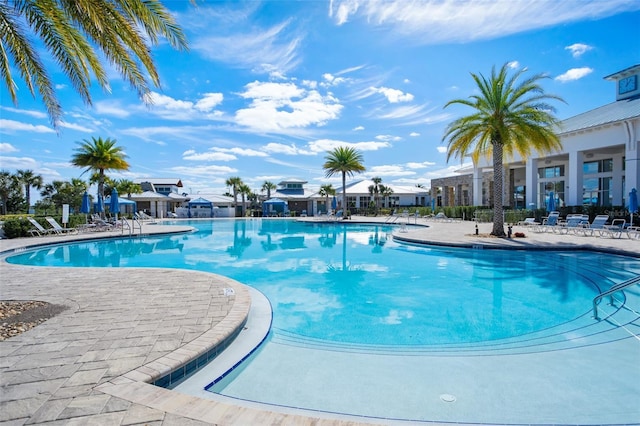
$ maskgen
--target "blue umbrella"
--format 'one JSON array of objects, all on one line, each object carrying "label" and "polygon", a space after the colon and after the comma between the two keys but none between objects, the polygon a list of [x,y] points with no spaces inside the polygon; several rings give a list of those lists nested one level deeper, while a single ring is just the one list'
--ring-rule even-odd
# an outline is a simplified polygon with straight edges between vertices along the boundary
[{"label": "blue umbrella", "polygon": [[548,196],[547,205],[547,212],[550,212],[555,210],[555,195],[553,191],[550,191]]},{"label": "blue umbrella", "polygon": [[117,221],[117,216],[120,211],[120,207],[119,200],[118,192],[116,188],[113,188],[112,190],[109,209],[112,214],[115,214],[115,218]]},{"label": "blue umbrella", "polygon": [[436,201],[436,199],[434,198],[432,198],[431,203],[431,208],[432,212],[435,211]]},{"label": "blue umbrella", "polygon": [[95,214],[96,213],[100,213],[104,212],[104,203],[103,196],[99,194],[97,196],[97,201],[94,207]]},{"label": "blue umbrella", "polygon": [[333,196],[331,203],[332,210],[335,210],[337,207],[337,201],[335,196]]},{"label": "blue umbrella", "polygon": [[637,192],[636,188],[634,188],[630,191],[629,196],[629,209],[631,217],[630,222],[631,222],[631,226],[633,226],[633,214],[638,211],[638,199]]},{"label": "blue umbrella", "polygon": [[82,213],[86,214],[90,213],[90,201],[88,192],[85,191],[83,195],[82,200],[80,211]]}]

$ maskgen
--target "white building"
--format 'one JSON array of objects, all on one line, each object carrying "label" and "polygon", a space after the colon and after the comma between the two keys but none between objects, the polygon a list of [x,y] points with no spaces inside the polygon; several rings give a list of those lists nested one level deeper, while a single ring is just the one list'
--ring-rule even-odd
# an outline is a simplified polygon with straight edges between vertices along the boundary
[{"label": "white building", "polygon": [[[616,94],[614,102],[564,120],[558,133],[563,147],[561,151],[544,154],[534,154],[525,161],[521,158],[505,159],[503,205],[517,208],[528,207],[542,208],[552,191],[560,206],[579,206],[588,205],[611,206],[623,206],[627,204],[627,196],[632,188],[640,189],[640,158],[639,151],[640,127],[640,65],[635,65],[603,78],[615,83]],[[476,164],[472,170],[462,170],[460,175],[439,179],[433,179],[431,183],[431,194],[442,206],[466,205],[487,206],[493,204],[492,163]]]}]

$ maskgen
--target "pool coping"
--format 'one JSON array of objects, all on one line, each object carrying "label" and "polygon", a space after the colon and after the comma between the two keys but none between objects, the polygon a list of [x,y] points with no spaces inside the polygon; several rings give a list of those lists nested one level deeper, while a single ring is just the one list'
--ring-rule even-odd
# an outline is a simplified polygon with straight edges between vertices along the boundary
[{"label": "pool coping", "polygon": [[[240,404],[208,400],[152,385],[150,382],[196,358],[205,351],[214,347],[245,324],[252,303],[246,286],[240,285],[247,293],[245,298],[243,290],[236,294],[237,308],[221,321],[202,335],[202,339],[197,338],[153,362],[142,365],[116,378],[93,387],[96,391],[156,410],[182,417],[209,423],[238,424],[260,423],[329,424],[335,425],[348,424],[374,424],[385,423],[384,419],[371,418],[310,411],[307,415],[303,409],[292,413],[274,406],[274,411]],[[18,244],[12,248],[2,249],[0,255],[3,258],[10,254],[40,246],[49,246],[64,243],[107,238],[127,238],[127,235],[103,234],[76,238],[79,236],[39,238],[44,244]],[[478,248],[478,242],[445,241],[417,236],[402,236],[397,230],[392,237],[410,243],[467,248]],[[551,245],[555,250],[580,250],[603,251],[640,257],[636,251],[626,251],[615,248],[595,247],[587,244],[579,246],[560,244]],[[134,237],[181,232],[191,232],[190,227],[169,225],[154,225],[153,232],[145,233]],[[493,241],[482,248],[491,248],[514,249],[511,241]],[[389,225],[380,220],[368,220],[364,219],[344,222],[349,224],[362,223]],[[548,245],[528,242],[526,249],[550,249]],[[419,224],[426,228],[429,224]]]}]

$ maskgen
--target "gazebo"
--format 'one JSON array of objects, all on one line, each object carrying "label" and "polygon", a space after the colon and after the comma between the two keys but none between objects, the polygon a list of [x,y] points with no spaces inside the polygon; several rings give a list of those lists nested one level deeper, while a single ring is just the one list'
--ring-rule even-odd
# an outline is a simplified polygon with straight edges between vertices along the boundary
[{"label": "gazebo", "polygon": [[277,198],[272,198],[263,202],[263,206],[262,208],[263,212],[263,217],[274,216],[274,215],[278,216],[285,215],[289,212],[288,205],[287,201]]},{"label": "gazebo", "polygon": [[213,202],[209,200],[200,197],[195,199],[188,202],[189,218],[196,217],[213,217]]}]

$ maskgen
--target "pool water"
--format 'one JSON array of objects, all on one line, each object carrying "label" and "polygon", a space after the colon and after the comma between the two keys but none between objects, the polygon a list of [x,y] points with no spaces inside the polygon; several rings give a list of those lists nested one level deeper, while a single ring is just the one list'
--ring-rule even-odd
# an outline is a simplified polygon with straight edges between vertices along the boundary
[{"label": "pool water", "polygon": [[[531,366],[522,371],[520,355],[527,359],[543,353],[561,363],[563,351],[603,349],[604,345],[633,338],[633,333],[591,319],[591,300],[601,291],[640,272],[640,261],[628,257],[584,252],[493,250],[479,250],[417,246],[395,243],[391,237],[392,226],[329,224],[283,220],[250,219],[188,222],[198,230],[190,234],[147,238],[84,242],[29,251],[9,258],[10,263],[49,266],[136,267],[170,267],[200,270],[224,275],[256,288],[268,297],[274,311],[271,336],[259,353],[210,390],[236,398],[300,408],[395,419],[454,421],[514,421],[509,416],[481,418],[470,405],[470,418],[463,412],[449,413],[430,406],[443,404],[437,396],[455,388],[459,396],[480,386],[477,379],[487,373],[487,381],[515,361],[513,377],[542,368],[548,375],[548,366]],[[448,387],[453,372],[471,368],[485,370]],[[571,378],[584,376],[567,370],[567,389],[571,389]],[[638,395],[638,385],[630,384],[626,394]],[[535,421],[540,412],[533,409],[526,419]],[[638,316],[628,321],[635,325],[637,338]],[[639,354],[637,344],[627,356]],[[533,389],[526,398],[536,398]],[[475,395],[476,404],[483,400]]]}]

